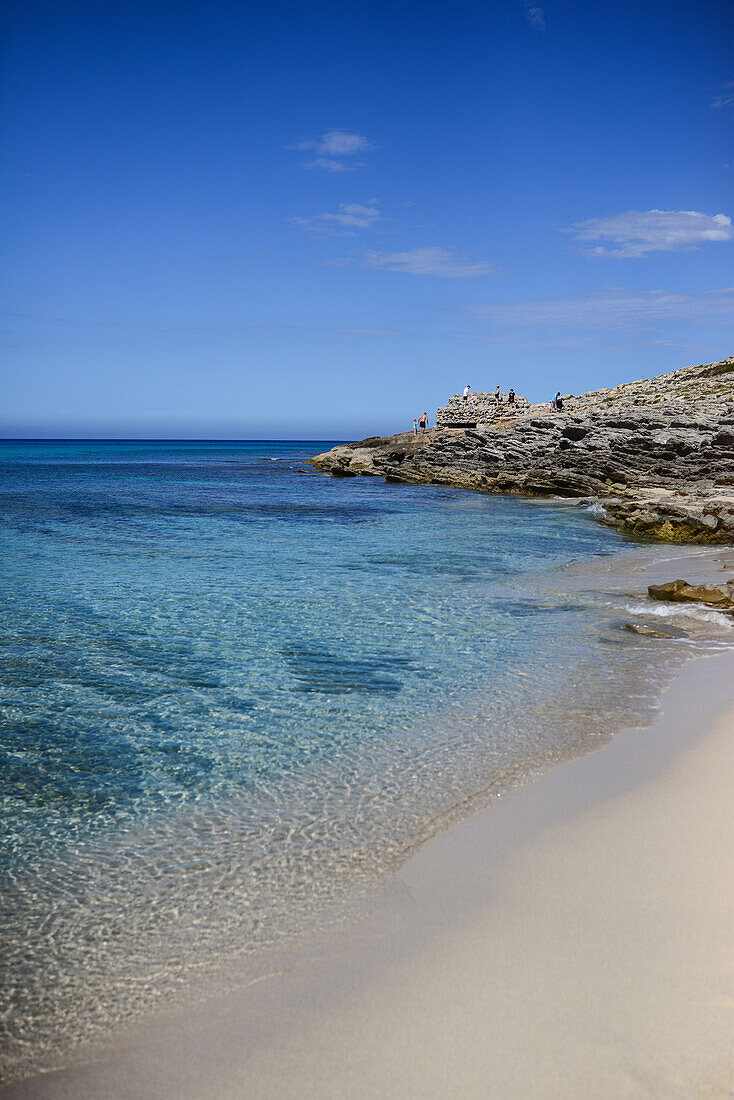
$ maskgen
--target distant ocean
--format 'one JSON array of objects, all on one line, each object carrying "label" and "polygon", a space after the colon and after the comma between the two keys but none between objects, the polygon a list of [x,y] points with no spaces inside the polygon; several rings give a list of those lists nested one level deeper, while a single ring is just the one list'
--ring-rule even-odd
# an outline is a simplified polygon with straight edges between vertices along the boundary
[{"label": "distant ocean", "polygon": [[[8,442],[0,444],[0,550],[3,614],[0,629],[2,828],[2,1068],[8,1076],[53,1063],[64,1050],[182,994],[193,995],[219,971],[246,976],[248,959],[318,923],[361,894],[437,828],[555,763],[592,748],[654,706],[660,679],[683,652],[675,639],[654,645],[619,628],[640,610],[627,593],[635,586],[615,565],[631,548],[580,506],[320,476],[303,465],[308,456],[329,446],[322,442]],[[635,550],[643,564],[660,549]]]}]

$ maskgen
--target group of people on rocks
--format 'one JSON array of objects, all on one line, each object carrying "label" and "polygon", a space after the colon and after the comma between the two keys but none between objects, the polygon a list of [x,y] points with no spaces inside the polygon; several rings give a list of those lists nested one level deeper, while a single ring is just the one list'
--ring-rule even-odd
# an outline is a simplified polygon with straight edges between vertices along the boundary
[{"label": "group of people on rocks", "polygon": [[[427,427],[427,415],[425,411],[419,418],[413,418],[413,428],[414,434],[425,434]],[[562,412],[564,403],[561,393],[557,391],[553,399],[549,401],[549,410]],[[466,384],[462,394],[463,404],[473,404],[477,395],[472,392],[470,384]],[[507,405],[516,407],[516,395],[512,386],[507,395]],[[496,386],[493,396],[496,405],[500,405],[502,400],[499,385]]]},{"label": "group of people on rocks", "polygon": [[[554,398],[549,403],[549,408],[553,411],[563,411],[563,401],[560,391],[557,391]],[[474,403],[476,395],[472,393],[470,384],[467,384],[463,391],[462,398],[463,404]],[[516,406],[516,395],[514,389],[511,387],[507,395],[507,404],[511,406]],[[493,395],[495,404],[499,405],[501,401],[500,387],[498,384]]]},{"label": "group of people on rocks", "polygon": [[[471,390],[470,384],[467,384],[463,390],[462,399],[464,404],[470,403],[474,403],[476,395]],[[507,397],[507,403],[514,406],[516,403],[516,395],[514,389],[510,388]],[[498,406],[501,402],[500,386],[498,384],[493,395],[495,402]]]}]

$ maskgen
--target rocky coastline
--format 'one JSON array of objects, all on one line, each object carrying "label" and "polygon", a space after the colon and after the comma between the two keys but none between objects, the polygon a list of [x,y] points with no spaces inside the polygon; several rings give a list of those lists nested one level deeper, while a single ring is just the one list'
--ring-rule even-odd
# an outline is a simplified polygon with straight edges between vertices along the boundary
[{"label": "rocky coastline", "polygon": [[734,543],[734,356],[717,362],[688,367],[663,375],[577,396],[566,395],[562,413],[531,405],[525,413],[468,428],[435,428],[422,436],[409,433],[368,439],[336,447],[309,460],[315,469],[336,476],[378,476],[392,482],[454,486],[484,492],[531,496],[576,498],[598,505],[599,519],[637,537],[706,544]]}]

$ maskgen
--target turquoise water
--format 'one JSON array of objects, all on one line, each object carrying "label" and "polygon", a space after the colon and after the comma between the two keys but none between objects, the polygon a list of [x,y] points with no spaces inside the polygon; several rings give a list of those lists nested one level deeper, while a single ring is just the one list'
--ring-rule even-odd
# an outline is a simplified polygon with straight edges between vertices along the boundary
[{"label": "turquoise water", "polygon": [[0,627],[3,918],[7,984],[1,1018],[9,1071],[42,1063],[44,1054],[140,1013],[220,964],[230,964],[285,937],[349,887],[390,867],[465,799],[506,788],[603,737],[612,709],[636,706],[645,680],[639,644],[616,630],[619,606],[578,579],[578,565],[616,553],[623,540],[578,508],[361,479],[330,479],[308,471],[303,462],[325,443],[66,443],[0,443],[0,548],[4,613]]}]

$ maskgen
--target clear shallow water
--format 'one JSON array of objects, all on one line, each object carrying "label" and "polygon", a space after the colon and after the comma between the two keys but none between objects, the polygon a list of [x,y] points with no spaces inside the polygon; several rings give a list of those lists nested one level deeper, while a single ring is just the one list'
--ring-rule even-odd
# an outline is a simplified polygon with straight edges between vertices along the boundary
[{"label": "clear shallow water", "polygon": [[6,1073],[51,1063],[59,1050],[194,986],[216,967],[230,968],[317,918],[334,900],[369,883],[474,798],[487,798],[607,737],[610,729],[653,704],[650,671],[677,651],[675,641],[652,647],[618,629],[636,610],[621,587],[587,565],[620,551],[622,539],[579,509],[428,487],[387,486],[373,479],[331,480],[303,470],[303,461],[324,443],[0,443],[0,553],[4,612],[0,632],[3,923],[6,983],[0,1012]]}]

